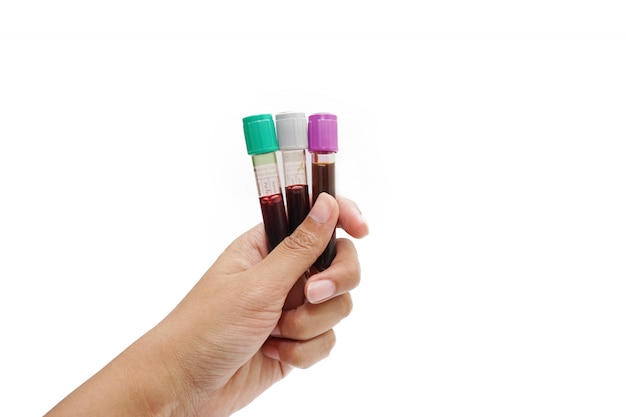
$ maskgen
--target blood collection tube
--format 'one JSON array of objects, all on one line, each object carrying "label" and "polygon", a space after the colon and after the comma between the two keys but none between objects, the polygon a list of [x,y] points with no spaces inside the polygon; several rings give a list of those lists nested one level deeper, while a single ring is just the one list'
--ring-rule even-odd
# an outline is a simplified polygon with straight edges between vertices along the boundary
[{"label": "blood collection tube", "polygon": [[282,156],[284,172],[286,202],[289,225],[289,232],[292,233],[302,222],[306,217],[310,209],[309,192],[307,177],[306,149],[308,145],[307,130],[307,121],[304,113],[290,112],[284,112],[276,115],[276,134]]},{"label": "blood collection tube", "polygon": [[280,181],[276,153],[278,146],[274,121],[271,114],[260,114],[243,118],[243,126],[248,155],[251,155],[256,179],[264,226],[270,252],[289,234],[288,224]]},{"label": "blood collection tube", "polygon": [[[311,153],[312,187],[312,192],[313,204],[321,192],[325,192],[335,197],[335,157],[338,150],[337,119],[336,115],[328,113],[317,113],[309,116],[308,123],[308,136],[309,152]],[[335,246],[336,234],[334,231],[331,239],[323,252],[314,264],[312,269],[319,271],[327,269],[335,256],[336,251]]]}]

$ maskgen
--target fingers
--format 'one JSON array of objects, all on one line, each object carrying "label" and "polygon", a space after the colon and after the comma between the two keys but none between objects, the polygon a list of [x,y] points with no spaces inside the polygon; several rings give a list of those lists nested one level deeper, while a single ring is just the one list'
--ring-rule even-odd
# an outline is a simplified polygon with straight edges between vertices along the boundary
[{"label": "fingers", "polygon": [[321,193],[304,221],[291,235],[286,238],[260,263],[254,269],[254,275],[258,283],[267,286],[268,291],[286,295],[300,276],[312,265],[325,248],[336,226],[339,215],[339,208],[335,199],[326,193]]},{"label": "fingers", "polygon": [[349,315],[352,310],[352,300],[350,294],[347,293],[340,296],[333,298],[322,304],[313,304],[307,303],[302,305],[295,309],[289,310],[284,312],[271,335],[275,337],[287,338],[302,341],[314,338],[326,332],[336,325],[342,320]]},{"label": "fingers", "polygon": [[330,330],[312,339],[305,341],[298,341],[286,339],[270,338],[265,344],[262,349],[263,354],[268,357],[298,368],[308,368],[328,356],[335,344],[336,340],[333,330]]},{"label": "fingers", "polygon": [[[234,240],[217,261],[213,268],[222,270],[228,273],[235,273],[247,270],[261,262],[269,254],[263,224],[259,224]],[[338,196],[335,203],[339,208],[336,226],[344,229],[347,233],[356,238],[362,238],[369,233],[368,226],[356,204],[348,198]],[[311,228],[307,226],[308,233],[293,236],[286,244],[290,246],[306,245],[311,236],[309,235]],[[330,196],[325,196],[321,199],[326,199]],[[332,218],[327,224],[332,223]],[[310,250],[315,251],[315,247]]]},{"label": "fingers", "polygon": [[308,301],[315,304],[323,302],[338,295],[343,294],[355,288],[360,283],[360,266],[355,246],[350,240],[339,238],[336,243],[337,253],[330,267],[323,271],[311,276],[307,282],[305,288],[305,294]]},{"label": "fingers", "polygon": [[338,196],[336,199],[338,203],[340,212],[339,213],[338,226],[344,230],[353,237],[360,238],[367,236],[369,232],[368,225],[361,213],[361,212],[356,203],[344,197]]},{"label": "fingers", "polygon": [[355,247],[349,239],[337,239],[337,255],[329,268],[313,276],[306,282],[305,291],[310,302],[299,306],[295,309],[284,311],[276,327],[263,348],[263,352],[266,356],[296,367],[305,368],[328,356],[335,342],[335,338],[332,328],[351,313],[352,307],[352,301],[349,291],[357,286],[360,280],[360,268]]}]

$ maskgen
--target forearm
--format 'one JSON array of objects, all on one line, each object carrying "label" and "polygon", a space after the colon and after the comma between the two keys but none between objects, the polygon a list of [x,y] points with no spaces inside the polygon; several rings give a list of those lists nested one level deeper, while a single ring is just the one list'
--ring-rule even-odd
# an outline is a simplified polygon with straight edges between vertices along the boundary
[{"label": "forearm", "polygon": [[172,350],[158,344],[158,329],[154,329],[142,337],[64,399],[47,413],[45,417],[69,417],[73,416],[108,417],[112,416],[121,417],[158,417],[186,415],[179,397],[184,394],[184,382],[180,376],[176,374],[176,366],[171,362],[176,360]]}]

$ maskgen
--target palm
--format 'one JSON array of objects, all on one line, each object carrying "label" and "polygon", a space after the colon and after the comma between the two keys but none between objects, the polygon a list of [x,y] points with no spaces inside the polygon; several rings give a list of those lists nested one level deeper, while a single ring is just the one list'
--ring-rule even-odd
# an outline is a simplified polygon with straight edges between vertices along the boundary
[{"label": "palm", "polygon": [[[205,275],[193,293],[197,296],[195,301],[188,300],[193,303],[198,302],[197,298],[208,299],[208,293],[231,294],[221,298],[211,311],[220,313],[219,343],[221,352],[218,356],[206,355],[210,363],[195,363],[192,368],[197,374],[197,379],[211,391],[219,390],[220,398],[229,398],[228,408],[234,411],[243,407],[276,382],[286,376],[291,368],[277,360],[264,356],[260,349],[277,323],[284,309],[296,308],[304,302],[303,286],[305,281],[301,278],[286,298],[279,298],[267,296],[259,297],[256,291],[268,290],[264,288],[248,288],[248,293],[236,292],[232,289],[243,287],[241,280],[249,278],[248,271],[261,261],[268,254],[262,229],[256,228],[244,238],[239,238],[233,242]],[[197,346],[203,346],[208,350],[215,352],[213,338],[215,334],[208,327],[208,331],[197,342]],[[198,416],[209,415],[212,409],[211,398],[198,406]],[[221,378],[213,379],[211,375],[203,374],[206,369],[220,370]],[[208,318],[215,324],[215,314],[209,314]]]}]

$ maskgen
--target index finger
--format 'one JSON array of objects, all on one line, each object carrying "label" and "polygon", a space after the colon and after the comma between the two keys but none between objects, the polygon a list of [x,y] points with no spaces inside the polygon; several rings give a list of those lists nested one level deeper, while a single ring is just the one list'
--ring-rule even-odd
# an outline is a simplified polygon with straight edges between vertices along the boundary
[{"label": "index finger", "polygon": [[338,196],[336,197],[339,207],[339,217],[337,226],[341,228],[354,238],[362,238],[368,235],[369,231],[369,227],[356,203],[346,197]]}]

